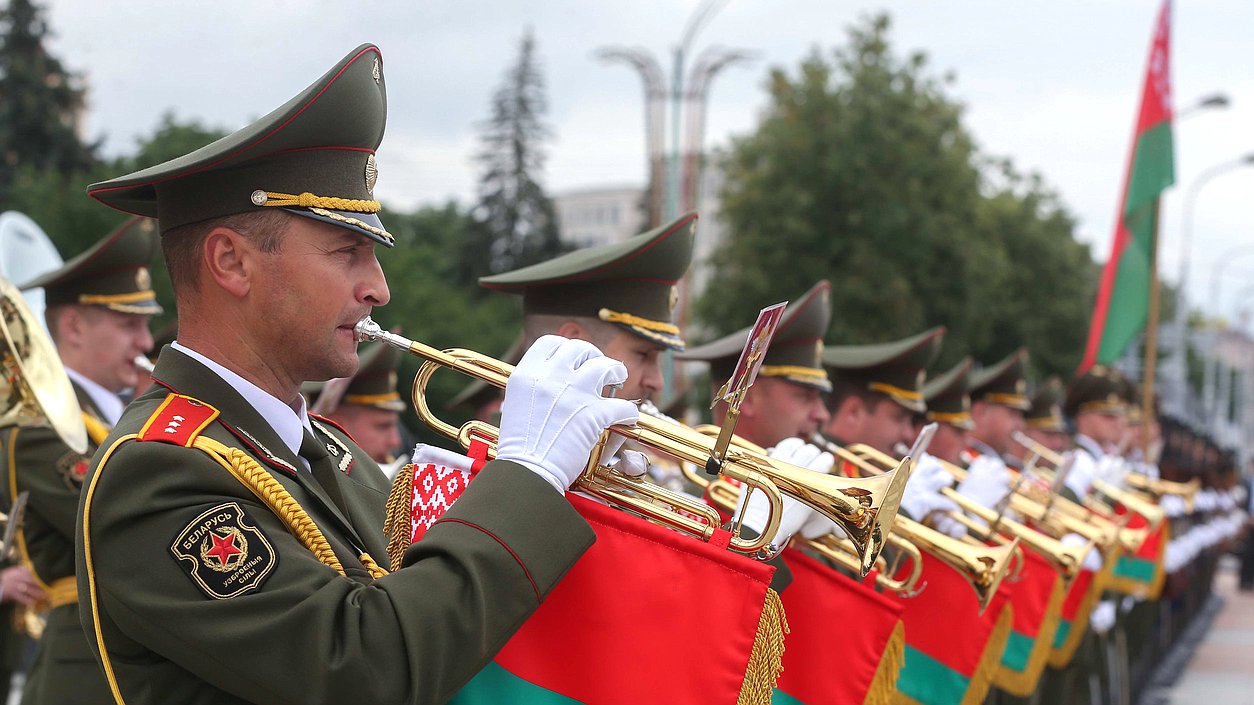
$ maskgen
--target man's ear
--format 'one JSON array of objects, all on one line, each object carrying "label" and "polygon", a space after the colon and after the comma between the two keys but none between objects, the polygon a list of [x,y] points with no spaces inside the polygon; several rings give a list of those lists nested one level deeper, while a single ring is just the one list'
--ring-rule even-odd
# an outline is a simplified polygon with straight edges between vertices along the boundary
[{"label": "man's ear", "polygon": [[572,320],[569,320],[562,323],[555,332],[558,335],[570,339],[577,339],[591,342],[590,336],[585,328],[577,322]]},{"label": "man's ear", "polygon": [[202,263],[207,271],[210,278],[222,289],[236,297],[243,297],[251,290],[251,278],[258,272],[255,261],[258,252],[243,235],[227,227],[216,227],[206,235],[201,252]]},{"label": "man's ear", "polygon": [[63,346],[70,348],[79,347],[86,335],[85,327],[87,322],[82,310],[76,306],[67,306],[63,312],[56,318],[58,347]]},{"label": "man's ear", "polygon": [[857,394],[849,394],[840,403],[832,415],[833,418],[844,417],[848,418],[853,422],[860,425],[864,420],[868,413],[868,409],[866,404],[862,397]]}]

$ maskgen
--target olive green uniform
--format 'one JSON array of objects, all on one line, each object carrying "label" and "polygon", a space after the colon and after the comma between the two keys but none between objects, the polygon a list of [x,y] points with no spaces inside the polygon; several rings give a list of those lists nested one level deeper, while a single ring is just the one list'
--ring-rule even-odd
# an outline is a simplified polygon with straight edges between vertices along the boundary
[{"label": "olive green uniform", "polygon": [[[147,703],[442,703],[482,668],[594,539],[592,531],[560,494],[534,473],[508,462],[490,462],[447,515],[406,551],[401,570],[373,580],[360,552],[383,560],[387,549],[382,527],[388,484],[378,467],[341,431],[315,419],[316,441],[342,449],[332,488],[324,488],[242,396],[199,362],[173,348],[165,348],[153,376],[158,384],[130,405],[88,475],[81,509],[78,554],[80,603],[93,646],[99,646],[122,700],[132,705]],[[240,450],[283,487],[317,525],[345,570],[343,576],[319,561],[243,483],[201,450],[163,442],[127,440],[146,428],[174,428],[175,419],[158,411],[173,390],[221,412],[199,434]],[[203,569],[212,559],[186,555],[184,537],[215,515],[226,517],[214,540],[232,542],[242,569],[220,575]]]},{"label": "olive green uniform", "polygon": [[[12,497],[26,490],[29,494],[22,524],[17,535],[18,550],[23,562],[49,594],[51,606],[33,664],[27,675],[22,701],[26,705],[81,703],[112,703],[101,668],[92,655],[81,627],[74,591],[74,547],[75,525],[81,487],[95,444],[91,443],[84,455],[71,450],[50,427],[10,428],[6,433],[6,446],[13,448],[5,482]],[[85,415],[100,429],[108,429],[100,413],[84,390],[75,383],[74,389]]]}]

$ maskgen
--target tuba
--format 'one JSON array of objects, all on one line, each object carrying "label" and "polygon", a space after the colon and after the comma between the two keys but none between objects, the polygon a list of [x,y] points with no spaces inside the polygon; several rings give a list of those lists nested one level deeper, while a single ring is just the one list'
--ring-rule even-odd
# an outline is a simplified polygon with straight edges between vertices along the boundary
[{"label": "tuba", "polygon": [[[895,516],[908,473],[898,472],[867,479],[848,479],[831,477],[732,448],[719,469],[720,473],[764,492],[772,506],[771,515],[761,535],[751,539],[734,535],[728,548],[747,555],[764,556],[778,528],[783,493],[801,501],[842,527],[858,549],[862,575],[870,570],[883,547],[888,529]],[[605,433],[573,487],[667,527],[680,530],[707,541],[719,530],[721,521],[714,509],[691,497],[658,486],[641,479],[628,477],[598,464],[602,447],[612,432],[681,461],[704,466],[713,457],[714,440],[682,424],[642,415],[633,427],[616,426]],[[457,349],[442,351],[382,329],[367,315],[355,325],[359,341],[379,340],[423,359],[413,385],[412,399],[416,414],[427,426],[467,448],[475,438],[488,444],[492,455],[499,430],[487,423],[473,420],[457,428],[438,418],[428,403],[426,388],[431,376],[442,367],[451,369],[504,389],[514,366],[472,351]]]}]

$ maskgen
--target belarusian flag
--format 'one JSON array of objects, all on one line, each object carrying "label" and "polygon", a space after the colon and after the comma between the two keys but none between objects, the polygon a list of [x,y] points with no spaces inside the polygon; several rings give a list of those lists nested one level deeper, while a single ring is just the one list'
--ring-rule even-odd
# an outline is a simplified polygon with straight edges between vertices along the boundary
[{"label": "belarusian flag", "polygon": [[1078,576],[1072,581],[1062,607],[1062,614],[1055,635],[1049,658],[1050,667],[1056,669],[1065,668],[1074,656],[1088,627],[1088,621],[1092,611],[1101,597],[1104,590],[1109,583],[1114,569],[1122,553],[1121,549],[1115,548],[1105,557],[1102,569],[1098,571],[1082,570]]},{"label": "belarusian flag", "polygon": [[[1132,555],[1121,555],[1115,564],[1108,588],[1114,591],[1144,599],[1157,599],[1161,592],[1166,574],[1163,561],[1165,548],[1171,539],[1167,520],[1163,522],[1149,535]],[[1144,518],[1134,514],[1128,524],[1129,528],[1146,528],[1149,524]]]},{"label": "belarusian flag", "polygon": [[998,592],[1005,591],[1008,600],[1014,605],[1013,626],[994,679],[995,686],[1017,697],[1028,697],[1034,692],[1047,662],[1061,615],[1061,609],[1066,592],[1061,576],[1043,557],[1027,549],[1023,552],[1024,564],[1018,580],[1002,582]]},{"label": "belarusian flag", "polygon": [[918,584],[925,587],[915,596],[896,598],[904,608],[902,616],[906,637],[905,657],[893,701],[897,705],[980,705],[987,694],[1007,642],[1013,622],[1013,611],[1000,589],[982,615],[978,600],[970,584],[954,569],[924,551],[922,576]]},{"label": "belarusian flag", "polygon": [[449,702],[459,705],[513,703],[532,705],[565,705],[576,702],[620,705],[665,701],[691,703],[768,703],[776,680],[786,627],[778,597],[767,588],[775,568],[572,494],[569,501],[594,529],[598,539],[486,668]]},{"label": "belarusian flag", "polygon": [[[902,605],[867,586],[843,575],[796,550],[788,549],[782,555],[793,579],[780,596],[789,617],[790,630],[783,658],[784,669],[772,700],[772,705],[886,705],[890,703],[903,659],[904,629],[901,621]],[[834,631],[832,626],[852,621],[852,628]]]},{"label": "belarusian flag", "polygon": [[1161,192],[1174,183],[1171,93],[1169,75],[1170,0],[1164,0],[1155,28],[1132,149],[1116,222],[1111,254],[1105,265],[1093,313],[1088,341],[1080,370],[1081,374],[1095,363],[1108,364],[1120,357],[1131,341],[1143,330],[1147,318],[1152,278],[1157,275],[1152,269],[1156,240],[1158,203]]}]

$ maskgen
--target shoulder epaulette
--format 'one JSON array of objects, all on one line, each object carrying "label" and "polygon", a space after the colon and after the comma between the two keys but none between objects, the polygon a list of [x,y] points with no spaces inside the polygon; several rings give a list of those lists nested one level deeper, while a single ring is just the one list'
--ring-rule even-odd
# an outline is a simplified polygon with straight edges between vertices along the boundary
[{"label": "shoulder epaulette", "polygon": [[187,447],[191,447],[196,438],[220,413],[217,409],[196,399],[183,395],[171,394],[163,401],[146,422],[138,435],[138,441],[158,441]]},{"label": "shoulder epaulette", "polygon": [[309,413],[309,416],[327,425],[332,426],[341,432],[354,443],[357,443],[355,439],[344,427],[337,422],[319,414]]}]

